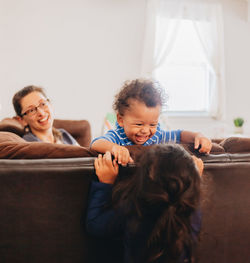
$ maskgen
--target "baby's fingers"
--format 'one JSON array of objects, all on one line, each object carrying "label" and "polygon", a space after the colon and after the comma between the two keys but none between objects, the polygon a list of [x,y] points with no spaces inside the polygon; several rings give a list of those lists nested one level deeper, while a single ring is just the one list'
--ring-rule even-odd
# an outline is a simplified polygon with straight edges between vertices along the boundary
[{"label": "baby's fingers", "polygon": [[209,153],[210,152],[209,148],[205,146],[201,146],[201,148],[199,150],[200,153]]},{"label": "baby's fingers", "polygon": [[130,156],[128,151],[127,150],[123,150],[125,151],[122,151],[118,159],[118,163],[124,166],[126,166],[129,161]]},{"label": "baby's fingers", "polygon": [[201,153],[207,153],[209,154],[211,150],[212,146],[212,145],[211,141],[207,140],[203,140],[205,141],[202,141],[201,147],[199,151]]},{"label": "baby's fingers", "polygon": [[198,137],[195,137],[194,140],[194,149],[198,149],[199,148],[200,140]]},{"label": "baby's fingers", "polygon": [[117,159],[118,163],[122,165],[126,164],[124,157],[124,156],[123,152],[119,152],[118,158]]}]

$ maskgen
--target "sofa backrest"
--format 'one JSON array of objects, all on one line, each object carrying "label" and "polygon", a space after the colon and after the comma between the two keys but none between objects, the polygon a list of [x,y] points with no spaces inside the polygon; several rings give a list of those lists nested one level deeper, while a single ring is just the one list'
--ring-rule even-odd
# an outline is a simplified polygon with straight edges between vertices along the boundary
[{"label": "sofa backrest", "polygon": [[[56,128],[62,128],[69,132],[77,141],[81,146],[85,147],[89,147],[91,140],[91,128],[89,122],[86,120],[67,120],[55,119],[53,125]],[[21,137],[24,135],[24,128],[18,120],[14,118],[6,118],[1,121],[0,122],[0,131],[9,132],[15,133]]]},{"label": "sofa backrest", "polygon": [[74,263],[91,262],[89,255],[90,247],[89,249],[90,239],[83,228],[81,221],[85,216],[86,205],[89,185],[93,171],[93,158],[72,158],[70,159],[16,160],[0,160],[0,208],[1,212],[0,223],[0,261],[4,263],[42,263],[47,262]]},{"label": "sofa backrest", "polygon": [[[66,263],[70,262],[75,263],[86,262],[90,263],[105,262],[116,263],[123,262],[112,256],[112,251],[122,258],[122,254],[117,243],[117,248],[113,248],[110,241],[92,238],[85,232],[84,223],[88,191],[91,178],[94,173],[93,158],[86,158],[22,160],[10,160],[0,159],[0,207],[1,211],[0,226],[0,248],[1,262],[12,263],[55,262]],[[250,257],[249,245],[250,241],[250,197],[249,193],[250,177],[250,168],[249,155],[244,161],[237,155],[232,154],[229,159],[227,155],[217,163],[217,155],[211,156],[208,161],[204,158],[205,166],[204,177],[206,182],[208,195],[207,196],[208,202],[202,203],[203,222],[199,258],[199,263],[225,263],[248,262]]]},{"label": "sofa backrest", "polygon": [[250,196],[249,192],[250,180],[250,154],[246,154],[242,156],[239,154],[231,154],[224,161],[218,162],[216,156],[213,163],[211,156],[208,163],[205,163],[205,182],[207,194],[207,199],[202,210],[203,215],[202,224],[202,231],[200,247],[200,263],[225,263],[250,262]]},{"label": "sofa backrest", "polygon": [[[108,262],[119,262],[110,252],[115,251],[118,257],[122,258],[119,246],[110,251],[110,241],[90,238],[81,226],[80,219],[83,214],[83,221],[87,202],[87,195],[91,176],[94,172],[93,157],[97,154],[86,148],[77,146],[52,144],[36,142],[26,142],[20,137],[12,132],[0,132],[0,209],[1,213],[0,224],[0,262],[14,263],[53,262],[88,262],[92,263],[103,261],[108,258]],[[246,138],[237,139],[229,138],[219,145],[213,144],[213,154],[199,156],[205,161],[205,179],[207,179],[207,188],[210,193],[209,200],[203,207],[203,232],[200,247],[200,263],[225,263],[248,262],[250,257],[249,247],[250,241],[250,197],[249,193],[250,177],[250,139]],[[130,146],[128,148],[135,161],[148,147],[142,146]],[[192,151],[193,145],[186,145],[187,150]],[[243,148],[243,153],[236,154],[232,152],[239,152]]]}]

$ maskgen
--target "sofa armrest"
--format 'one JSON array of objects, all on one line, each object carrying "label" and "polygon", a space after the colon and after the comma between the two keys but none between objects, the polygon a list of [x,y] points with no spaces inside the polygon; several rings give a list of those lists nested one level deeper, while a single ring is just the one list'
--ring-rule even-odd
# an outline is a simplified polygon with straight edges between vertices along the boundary
[{"label": "sofa armrest", "polygon": [[20,122],[14,117],[12,118],[6,118],[1,121],[0,122],[0,131],[7,132],[11,132],[16,134],[20,136],[21,138],[24,134],[24,128]]},{"label": "sofa armrest", "polygon": [[91,128],[89,122],[86,120],[63,120],[55,119],[54,121],[54,125],[52,125],[56,128],[63,128],[73,136],[81,146],[85,147],[89,147],[90,146],[91,138]]},{"label": "sofa armrest", "polygon": [[228,137],[230,138],[227,138],[220,143],[220,145],[224,148],[226,152],[231,153],[250,153],[250,138],[232,137]]},{"label": "sofa armrest", "polygon": [[93,152],[88,148],[79,146],[72,145],[58,144],[54,144],[43,142],[27,142],[14,133],[6,132],[0,132],[0,159],[33,159],[56,158],[63,158],[86,157],[91,157],[97,155]]}]

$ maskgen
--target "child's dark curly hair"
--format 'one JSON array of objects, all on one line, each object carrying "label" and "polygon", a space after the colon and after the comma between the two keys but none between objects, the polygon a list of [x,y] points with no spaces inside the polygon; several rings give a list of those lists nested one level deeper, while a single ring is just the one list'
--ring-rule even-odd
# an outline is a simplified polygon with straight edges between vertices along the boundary
[{"label": "child's dark curly hair", "polygon": [[166,96],[163,90],[158,82],[152,80],[140,79],[135,79],[137,80],[127,81],[125,82],[119,93],[115,96],[115,100],[113,104],[113,109],[122,116],[124,115],[125,110],[129,108],[130,104],[129,100],[134,99],[144,103],[148,107],[154,107],[158,105],[162,106],[161,107],[165,104]]}]

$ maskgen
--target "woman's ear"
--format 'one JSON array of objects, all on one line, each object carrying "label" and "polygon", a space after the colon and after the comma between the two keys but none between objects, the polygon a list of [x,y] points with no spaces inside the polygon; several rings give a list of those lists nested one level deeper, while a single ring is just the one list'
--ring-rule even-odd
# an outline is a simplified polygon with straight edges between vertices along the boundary
[{"label": "woman's ear", "polygon": [[118,112],[117,115],[117,121],[120,126],[123,127],[123,116],[121,116]]},{"label": "woman's ear", "polygon": [[24,119],[23,117],[17,116],[15,118],[22,126],[26,127],[28,124]]}]

